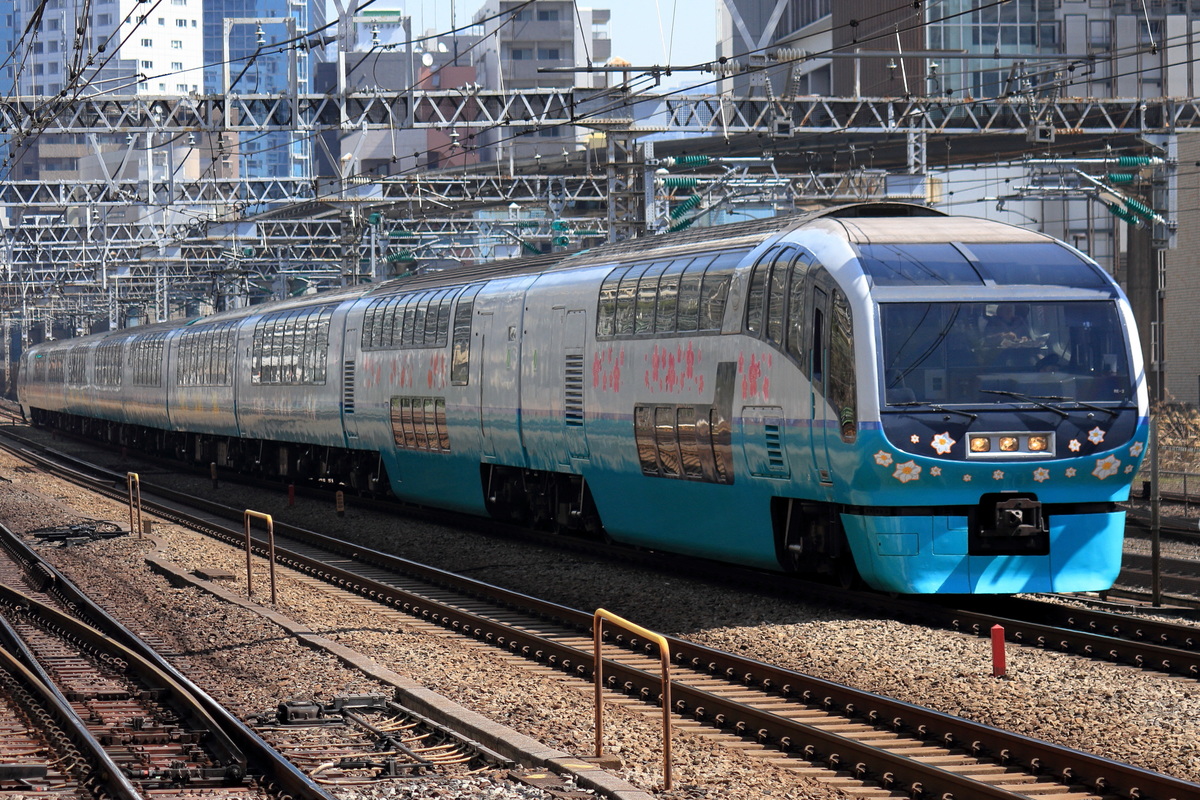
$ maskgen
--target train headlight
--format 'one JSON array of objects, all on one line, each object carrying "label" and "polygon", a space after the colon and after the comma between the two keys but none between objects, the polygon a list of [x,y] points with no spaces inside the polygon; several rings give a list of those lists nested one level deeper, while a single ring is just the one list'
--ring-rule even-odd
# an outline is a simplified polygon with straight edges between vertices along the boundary
[{"label": "train headlight", "polygon": [[984,452],[989,452],[991,449],[991,442],[989,437],[970,437],[970,446],[971,452],[981,453]]},{"label": "train headlight", "polygon": [[1009,437],[1000,437],[999,443],[1000,445],[1000,450],[1004,452],[1016,452],[1019,448],[1019,440],[1015,437]]},{"label": "train headlight", "polygon": [[1048,437],[1040,435],[1035,436],[1030,436],[1028,439],[1028,448],[1030,452],[1043,452],[1047,451],[1049,446]]}]

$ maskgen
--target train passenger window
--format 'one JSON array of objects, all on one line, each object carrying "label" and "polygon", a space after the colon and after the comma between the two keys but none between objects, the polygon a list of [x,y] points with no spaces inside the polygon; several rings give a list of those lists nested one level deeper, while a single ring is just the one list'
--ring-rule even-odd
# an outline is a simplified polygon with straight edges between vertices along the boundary
[{"label": "train passenger window", "polygon": [[676,331],[677,321],[679,280],[682,272],[692,259],[684,259],[673,260],[660,277],[655,315],[655,333],[672,333]]},{"label": "train passenger window", "polygon": [[824,381],[824,320],[827,295],[822,289],[814,289],[811,362],[811,379],[813,383],[818,385],[818,392]]},{"label": "train passenger window", "polygon": [[767,320],[767,340],[780,346],[784,344],[785,336],[785,314],[787,295],[787,280],[789,271],[788,266],[796,251],[791,248],[785,248],[776,255],[769,280]]},{"label": "train passenger window", "polygon": [[481,287],[477,285],[469,288],[459,297],[454,316],[453,337],[450,372],[451,384],[456,385],[466,385],[469,381],[469,366],[471,331],[473,315],[473,302]]},{"label": "train passenger window", "polygon": [[366,348],[372,348],[378,346],[379,316],[380,300],[376,299],[370,303],[364,313],[360,343],[361,347]]},{"label": "train passenger window", "polygon": [[436,327],[434,328],[432,341],[427,338],[427,345],[444,346],[448,339],[451,315],[454,298],[462,288],[456,288],[452,290],[447,290],[441,299],[438,310]]},{"label": "train passenger window", "polygon": [[851,310],[846,297],[841,291],[834,289],[831,309],[829,370],[828,383],[828,399],[838,418],[838,424],[843,441],[850,443],[855,442],[857,430],[856,386],[855,375],[853,327]]},{"label": "train passenger window", "polygon": [[614,328],[614,335],[623,336],[630,336],[634,334],[635,328],[635,308],[639,279],[649,265],[637,265],[630,268],[622,278],[618,289],[617,300],[616,320]]},{"label": "train passenger window", "polygon": [[644,475],[657,476],[659,472],[655,441],[655,422],[653,406],[637,405],[634,410],[635,438],[639,461]]},{"label": "train passenger window", "polygon": [[714,260],[710,257],[696,257],[686,268],[680,279],[678,293],[678,307],[677,330],[684,333],[697,331],[699,326],[702,284],[704,271]]},{"label": "train passenger window", "polygon": [[731,439],[731,427],[729,419],[725,417],[719,409],[713,407],[709,413],[709,427],[713,461],[717,477],[717,482],[723,484],[733,484],[732,448]]},{"label": "train passenger window", "polygon": [[423,335],[424,309],[425,300],[423,295],[414,293],[404,307],[404,311],[402,335],[397,344],[404,347],[411,346],[414,341],[414,331],[420,326]]},{"label": "train passenger window", "polygon": [[660,277],[665,270],[669,266],[669,262],[656,262],[647,268],[639,279],[635,319],[635,335],[649,335],[655,332],[655,317]]},{"label": "train passenger window", "polygon": [[687,478],[699,480],[703,478],[703,474],[697,438],[696,411],[694,407],[684,407],[677,408],[677,432],[683,476]]},{"label": "train passenger window", "polygon": [[597,325],[596,334],[598,338],[609,337],[615,335],[615,324],[617,304],[617,293],[621,278],[629,269],[624,267],[619,267],[610,272],[602,284],[599,295],[597,314]]},{"label": "train passenger window", "polygon": [[718,255],[705,271],[702,288],[699,328],[703,331],[720,331],[723,325],[729,289],[735,267],[744,255],[744,251],[728,251]]},{"label": "train passenger window", "polygon": [[754,266],[751,272],[747,302],[746,330],[752,334],[759,334],[762,329],[766,299],[766,293],[770,269],[777,251],[771,250],[762,256]]},{"label": "train passenger window", "polygon": [[789,278],[789,289],[787,339],[787,352],[799,362],[803,364],[804,322],[804,295],[805,279],[813,256],[802,249],[793,261]]},{"label": "train passenger window", "polygon": [[676,477],[681,474],[679,453],[677,437],[675,411],[672,406],[658,406],[655,410],[655,439],[659,463],[663,475],[669,477]]}]

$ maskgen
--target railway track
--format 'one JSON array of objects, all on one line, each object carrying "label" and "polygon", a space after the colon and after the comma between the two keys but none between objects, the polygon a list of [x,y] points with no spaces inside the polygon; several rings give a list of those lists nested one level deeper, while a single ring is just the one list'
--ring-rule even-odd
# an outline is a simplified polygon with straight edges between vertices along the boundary
[{"label": "railway track", "polygon": [[[1200,794],[1200,786],[835,684],[676,639],[666,639],[672,666],[671,709],[680,725],[707,727],[738,739],[750,739],[778,749],[780,765],[831,770],[861,784],[917,796],[995,797],[1034,796],[1180,798]],[[280,563],[313,580],[329,581],[360,596],[564,672],[585,682],[596,669],[591,641],[591,615],[286,526],[276,525],[276,555]],[[662,689],[658,653],[642,638],[610,630],[602,655],[609,699],[632,698],[654,705],[661,703]],[[238,546],[244,539],[242,526],[213,521],[214,506],[207,504],[205,526],[211,534]],[[195,499],[154,500],[155,512],[181,520],[188,515],[178,506]],[[143,485],[143,502],[158,492]]]},{"label": "railway track", "polygon": [[328,800],[329,795],[311,782],[168,665],[157,654],[80,593],[6,529],[0,526],[3,557],[0,561],[0,643],[47,686],[64,705],[60,713],[77,722],[102,749],[99,771],[121,797],[190,798],[198,791],[215,797],[251,800],[286,796],[311,800]]}]

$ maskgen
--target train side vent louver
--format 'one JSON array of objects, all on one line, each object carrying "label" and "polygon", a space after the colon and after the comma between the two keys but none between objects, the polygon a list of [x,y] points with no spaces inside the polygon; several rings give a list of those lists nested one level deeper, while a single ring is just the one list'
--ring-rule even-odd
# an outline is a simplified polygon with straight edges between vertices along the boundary
[{"label": "train side vent louver", "polygon": [[765,439],[768,468],[773,472],[783,471],[785,467],[781,441],[781,430],[779,424],[767,423],[765,427]]},{"label": "train side vent louver", "polygon": [[355,361],[351,360],[344,362],[343,373],[343,410],[345,414],[353,414],[355,410]]},{"label": "train side vent louver", "polygon": [[577,427],[584,426],[584,358],[581,354],[567,354],[565,362],[565,422],[567,426]]}]

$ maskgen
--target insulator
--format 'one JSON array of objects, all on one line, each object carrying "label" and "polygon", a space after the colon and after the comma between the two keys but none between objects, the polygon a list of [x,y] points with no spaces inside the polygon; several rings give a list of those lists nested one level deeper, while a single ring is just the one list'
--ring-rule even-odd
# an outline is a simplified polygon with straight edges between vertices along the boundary
[{"label": "insulator", "polygon": [[808,57],[808,51],[795,48],[777,48],[771,55],[776,62],[785,62],[802,60]]},{"label": "insulator", "polygon": [[1105,179],[1108,183],[1117,184],[1128,184],[1133,182],[1136,176],[1132,173],[1107,173]]},{"label": "insulator", "polygon": [[702,201],[701,195],[696,194],[692,194],[672,210],[670,214],[672,219],[678,219],[688,212],[699,206]]},{"label": "insulator", "polygon": [[693,188],[697,186],[699,181],[695,176],[667,176],[662,179],[662,185],[667,188]]},{"label": "insulator", "polygon": [[1134,215],[1125,209],[1115,205],[1107,205],[1108,209],[1111,214],[1132,225],[1137,225],[1139,221]]},{"label": "insulator", "polygon": [[1145,156],[1119,156],[1117,159],[1117,164],[1122,167],[1145,166],[1151,166],[1161,162],[1156,158]]},{"label": "insulator", "polygon": [[1124,201],[1129,210],[1135,214],[1149,220],[1153,220],[1157,215],[1149,206],[1133,198],[1126,198]]}]

